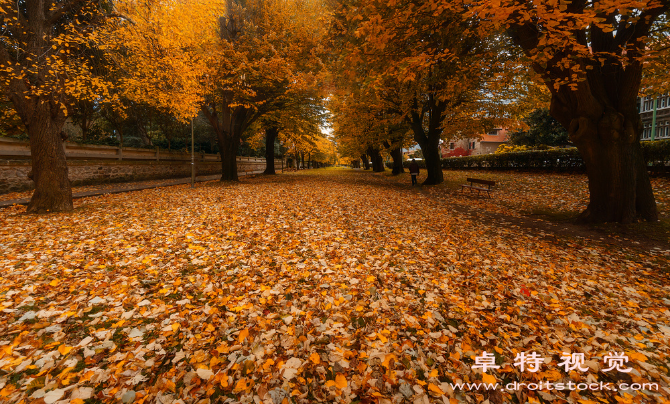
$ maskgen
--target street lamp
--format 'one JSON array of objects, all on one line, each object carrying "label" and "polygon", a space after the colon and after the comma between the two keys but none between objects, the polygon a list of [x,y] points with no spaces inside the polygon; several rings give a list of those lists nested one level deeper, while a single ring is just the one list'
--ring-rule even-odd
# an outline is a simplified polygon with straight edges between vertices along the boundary
[{"label": "street lamp", "polygon": [[195,175],[194,154],[194,132],[193,127],[194,129],[193,123],[193,119],[192,117],[191,127],[192,125],[191,142],[191,172],[191,188],[194,188],[195,182]]}]

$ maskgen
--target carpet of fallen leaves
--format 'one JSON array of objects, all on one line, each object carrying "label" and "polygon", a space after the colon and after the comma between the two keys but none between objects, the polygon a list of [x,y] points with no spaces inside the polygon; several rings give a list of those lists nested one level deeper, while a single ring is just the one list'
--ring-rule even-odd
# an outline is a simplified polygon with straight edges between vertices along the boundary
[{"label": "carpet of fallen leaves", "polygon": [[[179,186],[76,200],[75,213],[28,216],[17,206],[0,211],[2,236],[0,254],[0,401],[10,403],[217,403],[269,403],[358,402],[397,403],[517,402],[624,403],[668,402],[669,388],[670,289],[667,274],[668,252],[610,249],[596,242],[574,243],[550,237],[536,238],[515,225],[473,220],[451,207],[451,197],[391,184],[385,176],[346,170],[321,170],[245,180],[237,184],[204,183],[193,189]],[[499,383],[545,381],[659,383],[659,390],[623,391],[454,391],[450,383],[488,381],[495,378]],[[548,358],[539,373],[521,372],[513,364],[516,353],[533,351]],[[633,370],[629,373],[599,371],[608,352],[626,352]],[[563,352],[586,354],[588,372],[565,372],[557,365]],[[470,366],[483,351],[494,354],[500,368],[483,374]],[[569,195],[554,195],[552,199],[575,199]]]},{"label": "carpet of fallen leaves", "polygon": [[[72,188],[74,194],[93,191],[101,193],[112,192],[120,190],[131,190],[138,187],[149,187],[163,185],[167,185],[184,179],[180,179],[159,179],[128,182],[116,183],[106,183],[76,186]],[[25,191],[15,192],[0,194],[0,201],[9,201],[19,199],[30,198],[35,190],[29,190]]]}]

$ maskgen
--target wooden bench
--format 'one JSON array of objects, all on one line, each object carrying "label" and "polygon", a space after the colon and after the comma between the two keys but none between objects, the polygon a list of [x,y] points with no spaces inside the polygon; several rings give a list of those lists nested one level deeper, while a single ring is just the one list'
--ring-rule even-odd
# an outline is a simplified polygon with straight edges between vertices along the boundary
[{"label": "wooden bench", "polygon": [[[461,189],[462,193],[467,187],[472,193],[472,190],[478,190],[478,196],[481,191],[486,191],[490,199],[491,198],[490,191],[491,187],[495,185],[494,181],[485,180],[472,178],[466,178],[469,184],[465,184],[461,185]],[[487,187],[479,186],[473,184],[478,184],[487,185]]]}]

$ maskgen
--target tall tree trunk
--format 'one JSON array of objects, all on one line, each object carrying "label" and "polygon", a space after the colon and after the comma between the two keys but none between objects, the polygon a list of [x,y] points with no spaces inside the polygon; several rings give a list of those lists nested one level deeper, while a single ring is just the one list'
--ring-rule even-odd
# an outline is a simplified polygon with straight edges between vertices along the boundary
[{"label": "tall tree trunk", "polygon": [[274,145],[278,134],[278,129],[274,127],[266,129],[265,134],[265,148],[266,168],[264,172],[265,175],[275,175],[274,154],[275,149]]},{"label": "tall tree trunk", "polygon": [[424,128],[424,114],[419,112],[416,99],[415,102],[415,109],[411,114],[409,118],[415,141],[419,144],[425,161],[427,173],[427,177],[423,184],[426,185],[435,185],[443,182],[443,175],[439,150],[440,135],[442,131],[441,126],[442,117],[446,107],[444,103],[434,100],[433,94],[429,94],[427,103],[428,117],[428,126],[426,131]]},{"label": "tall tree trunk", "polygon": [[[443,182],[443,174],[439,149],[439,143],[436,142],[430,142],[422,148],[427,173],[427,177],[423,184],[430,185],[438,184]],[[437,141],[439,142],[439,136]]]},{"label": "tall tree trunk", "polygon": [[28,213],[39,213],[63,211],[73,211],[73,206],[71,185],[68,175],[68,170],[61,132],[65,119],[59,118],[53,119],[49,102],[34,102],[34,110],[27,128],[28,132],[31,152],[32,166],[31,178],[35,184],[35,189],[27,208]]},{"label": "tall tree trunk", "polygon": [[368,155],[370,155],[372,162],[372,167],[374,172],[381,172],[385,171],[383,161],[383,159],[380,153],[379,149],[374,148],[369,146],[368,151]]},{"label": "tall tree trunk", "polygon": [[305,153],[303,152],[300,153],[301,161],[301,165],[302,169],[306,169],[305,164],[305,155],[304,157]]},{"label": "tall tree trunk", "polygon": [[237,172],[237,163],[236,158],[240,142],[238,138],[225,133],[219,140],[220,150],[221,148],[222,166],[222,173],[220,181],[237,181],[239,180]]},{"label": "tall tree trunk", "polygon": [[313,168],[312,166],[311,157],[311,153],[308,153],[308,168]]},{"label": "tall tree trunk", "polygon": [[569,129],[571,139],[576,145],[585,163],[589,182],[590,199],[587,209],[579,216],[578,221],[584,223],[611,222],[630,223],[640,218],[651,221],[659,220],[656,205],[639,139],[639,118],[635,116],[626,121],[625,115],[612,110],[606,110],[595,119],[584,116],[572,119]]},{"label": "tall tree trunk", "polygon": [[[641,78],[641,67],[633,65],[621,74],[626,80],[622,79],[619,87],[616,78],[611,78],[612,83],[605,85],[602,77],[595,73],[588,75],[588,79],[578,83],[575,90],[563,85],[557,90],[553,88],[550,112],[568,131],[571,140],[577,147],[585,163],[589,182],[590,199],[588,207],[578,218],[578,222],[586,223],[609,222],[629,223],[639,219],[654,221],[658,220],[658,213],[639,139],[642,129],[642,125],[637,108],[637,96]],[[610,65],[607,69],[615,70]]]},{"label": "tall tree trunk", "polygon": [[401,148],[394,148],[396,149],[392,149],[390,153],[393,160],[393,167],[392,174],[395,175],[399,175],[400,173],[404,173],[403,163],[402,158],[402,153]]},{"label": "tall tree trunk", "polygon": [[368,156],[364,154],[364,155],[361,156],[361,160],[362,160],[364,166],[364,170],[368,170],[370,168],[369,163]]},{"label": "tall tree trunk", "polygon": [[217,112],[216,105],[203,105],[201,109],[203,113],[216,133],[222,160],[222,170],[221,181],[238,181],[237,167],[237,163],[236,159],[240,143],[241,136],[245,129],[251,122],[249,110],[240,106],[232,108],[226,105],[221,106],[221,111]]}]

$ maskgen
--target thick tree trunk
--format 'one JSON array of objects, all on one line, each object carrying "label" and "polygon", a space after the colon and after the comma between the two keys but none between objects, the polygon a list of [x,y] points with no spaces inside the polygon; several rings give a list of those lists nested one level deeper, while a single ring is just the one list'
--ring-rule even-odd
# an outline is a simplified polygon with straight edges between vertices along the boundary
[{"label": "thick tree trunk", "polygon": [[419,144],[425,161],[427,173],[427,177],[423,184],[426,185],[435,185],[443,182],[443,175],[439,150],[440,135],[442,131],[441,127],[441,123],[446,104],[440,102],[435,100],[432,94],[429,94],[427,106],[430,112],[428,115],[428,127],[424,128],[424,112],[419,112],[417,99],[415,105],[416,110],[411,113],[410,118],[410,123],[413,133],[415,141]]},{"label": "thick tree trunk", "polygon": [[301,161],[301,167],[302,169],[306,169],[305,164],[305,159],[304,152],[302,152],[300,153]]},{"label": "thick tree trunk", "polygon": [[423,184],[426,185],[431,185],[443,183],[443,174],[439,150],[439,136],[436,142],[427,141],[427,144],[421,145],[421,147],[426,167],[427,177]]},{"label": "thick tree trunk", "polygon": [[592,119],[581,117],[573,120],[570,126],[570,133],[586,165],[589,182],[590,199],[588,207],[577,220],[583,223],[611,222],[630,223],[640,218],[651,221],[659,220],[655,201],[639,140],[639,130],[635,130],[637,125],[623,125],[623,115],[611,111],[605,113],[596,125]]},{"label": "thick tree trunk", "polygon": [[402,152],[400,148],[396,148],[392,150],[391,151],[391,156],[393,160],[393,167],[392,174],[395,175],[399,175],[400,173],[404,173],[403,163],[402,158]]},{"label": "thick tree trunk", "polygon": [[277,128],[270,128],[265,130],[265,145],[266,149],[265,152],[266,164],[266,168],[264,172],[265,175],[275,175],[274,155],[275,147],[274,147],[278,132]]},{"label": "thick tree trunk", "polygon": [[68,170],[61,132],[64,121],[58,119],[53,121],[50,107],[48,102],[35,103],[35,108],[30,122],[27,126],[31,150],[32,168],[31,178],[35,184],[35,189],[27,208],[28,213],[41,213],[73,210],[73,206],[71,184],[68,177]]},{"label": "thick tree trunk", "polygon": [[219,136],[219,143],[221,151],[222,163],[222,173],[220,181],[238,181],[239,179],[237,173],[237,163],[236,158],[239,145],[239,138],[224,133],[223,136]]},{"label": "thick tree trunk", "polygon": [[611,222],[628,223],[641,219],[652,221],[658,220],[657,209],[639,139],[642,126],[636,106],[636,91],[622,91],[618,93],[620,98],[616,108],[608,100],[607,94],[601,89],[597,91],[587,82],[580,82],[576,91],[562,89],[552,95],[551,113],[568,131],[571,140],[577,147],[585,163],[589,182],[590,199],[588,207],[578,218],[578,222],[585,223]]},{"label": "thick tree trunk", "polygon": [[364,170],[368,170],[370,168],[369,164],[369,160],[367,155],[362,155],[361,158],[362,162],[363,160]]},{"label": "thick tree trunk", "polygon": [[382,157],[379,150],[369,146],[368,150],[368,154],[371,158],[372,162],[372,167],[374,172],[381,172],[385,171]]}]

